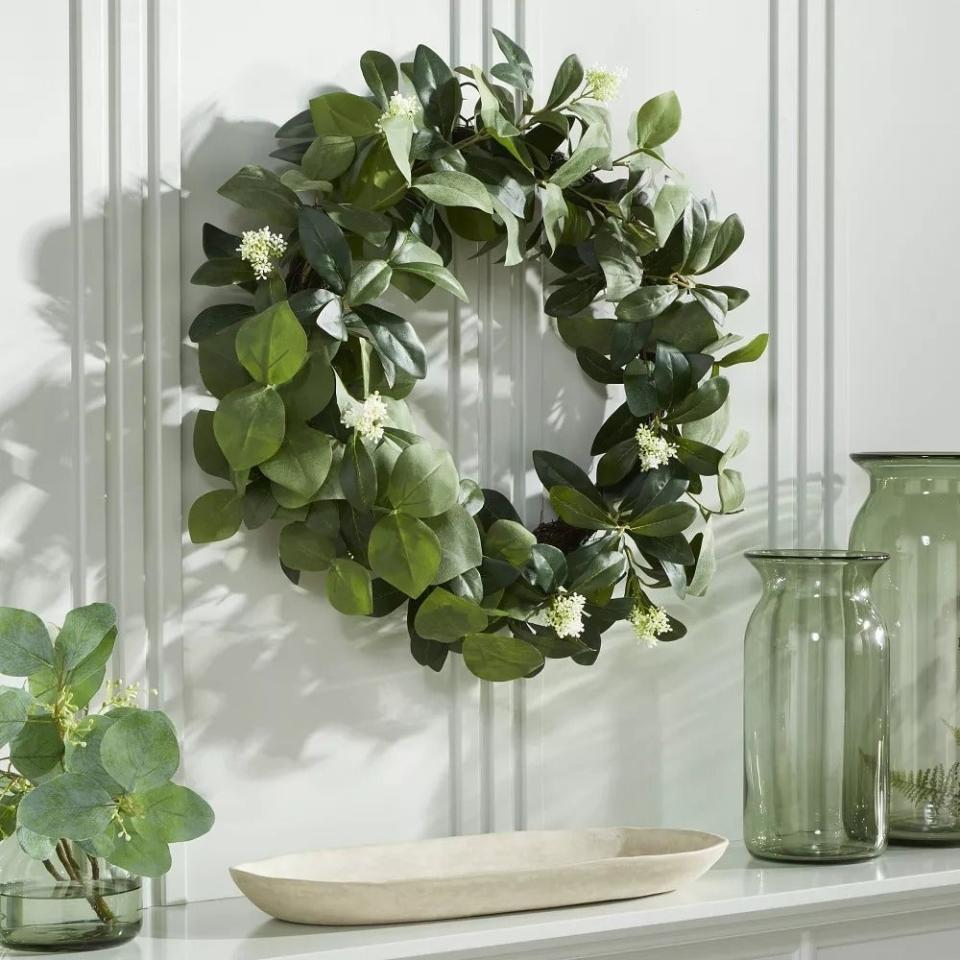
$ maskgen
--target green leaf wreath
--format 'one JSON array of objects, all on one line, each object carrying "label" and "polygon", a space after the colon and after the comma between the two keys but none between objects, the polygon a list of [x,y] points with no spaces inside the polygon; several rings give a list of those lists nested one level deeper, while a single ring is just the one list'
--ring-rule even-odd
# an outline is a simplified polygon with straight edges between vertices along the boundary
[{"label": "green leaf wreath", "polygon": [[[728,382],[722,370],[761,357],[767,335],[731,350],[740,337],[721,332],[728,312],[746,301],[747,291],[700,280],[736,252],[744,235],[738,216],[718,217],[713,201],[696,198],[660,148],[679,128],[681,110],[675,93],[663,93],[642,105],[630,127],[630,149],[614,158],[610,118],[602,103],[617,94],[619,74],[583,68],[575,54],[563,60],[544,103],[535,107],[531,61],[516,43],[495,30],[504,59],[489,70],[449,66],[426,45],[399,68],[387,54],[368,50],[359,62],[372,96],[327,92],[280,127],[274,157],[289,164],[282,172],[248,164],[219,188],[221,195],[255,214],[263,225],[235,236],[206,223],[203,262],[192,282],[233,288],[251,296],[204,308],[190,327],[204,384],[220,405],[197,415],[193,444],[200,467],[231,485],[202,495],[190,510],[189,529],[194,543],[214,541],[279,520],[279,559],[294,584],[304,571],[326,571],[327,599],[344,614],[381,617],[406,604],[412,654],[436,671],[454,651],[478,677],[501,682],[537,674],[547,657],[594,663],[605,631],[620,619],[630,621],[643,642],[678,639],[686,628],[649,598],[652,588],[672,587],[680,596],[703,594],[715,564],[710,518],[741,509],[745,483],[729,462],[747,443],[741,431],[726,445]],[[467,294],[450,268],[455,236],[511,266],[545,256],[554,276],[545,307],[588,378],[623,388],[625,400],[601,425],[589,454],[600,455],[594,477],[555,452],[533,451],[533,462],[557,517],[529,531],[504,495],[460,477],[452,458],[418,436],[404,399],[426,372],[426,352],[413,324],[377,302],[392,287],[416,303],[436,288],[464,300]],[[703,477],[718,478],[716,506],[703,502]]]}]

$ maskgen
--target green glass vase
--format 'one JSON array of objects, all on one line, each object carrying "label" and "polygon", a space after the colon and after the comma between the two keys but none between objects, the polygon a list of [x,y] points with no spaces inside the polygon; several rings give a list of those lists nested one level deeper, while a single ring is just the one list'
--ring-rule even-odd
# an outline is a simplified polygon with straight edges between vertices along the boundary
[{"label": "green glass vase", "polygon": [[762,579],[762,595],[750,618],[745,637],[744,729],[745,751],[744,840],[751,855],[772,860],[839,862],[862,860],[878,856],[885,848],[887,819],[887,711],[889,672],[886,633],[871,597],[871,580],[888,557],[882,553],[799,550],[755,550],[746,554]]},{"label": "green glass vase", "polygon": [[960,716],[957,709],[960,669],[960,454],[910,454],[864,453],[852,457],[870,476],[870,491],[853,524],[850,537],[850,549],[879,549],[892,557],[876,579],[874,597],[889,630],[891,649],[891,752],[890,839],[894,842],[960,845]]},{"label": "green glass vase", "polygon": [[12,836],[0,843],[0,942],[3,946],[32,951],[83,950],[114,945],[135,937],[141,926],[141,879],[101,859],[89,856],[75,843],[62,839],[47,860],[33,859],[22,851],[16,838]]}]

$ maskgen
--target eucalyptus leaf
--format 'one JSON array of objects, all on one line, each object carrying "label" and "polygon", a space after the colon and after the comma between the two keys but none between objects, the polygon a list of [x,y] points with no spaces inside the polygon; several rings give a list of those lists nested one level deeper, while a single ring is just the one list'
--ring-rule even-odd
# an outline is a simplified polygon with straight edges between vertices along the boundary
[{"label": "eucalyptus leaf", "polygon": [[179,767],[180,753],[176,734],[170,720],[160,711],[136,710],[120,717],[104,734],[100,744],[100,757],[104,770],[128,792],[140,792],[160,786],[170,779]]}]

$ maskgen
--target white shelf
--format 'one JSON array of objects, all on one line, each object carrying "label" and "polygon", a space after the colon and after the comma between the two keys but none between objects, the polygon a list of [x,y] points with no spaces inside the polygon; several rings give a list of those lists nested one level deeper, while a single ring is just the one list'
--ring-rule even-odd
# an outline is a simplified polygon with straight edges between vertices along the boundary
[{"label": "white shelf", "polygon": [[[136,940],[99,955],[110,960],[287,960],[294,957],[321,960],[391,960],[539,956],[590,956],[599,951],[656,946],[679,942],[700,942],[725,937],[904,913],[917,909],[960,906],[960,849],[894,848],[878,860],[852,865],[818,866],[761,863],[750,858],[742,848],[733,847],[706,876],[683,891],[638,900],[462,920],[366,928],[316,928],[283,923],[268,918],[242,898],[147,910],[143,932]],[[87,953],[60,956],[89,958]]]}]

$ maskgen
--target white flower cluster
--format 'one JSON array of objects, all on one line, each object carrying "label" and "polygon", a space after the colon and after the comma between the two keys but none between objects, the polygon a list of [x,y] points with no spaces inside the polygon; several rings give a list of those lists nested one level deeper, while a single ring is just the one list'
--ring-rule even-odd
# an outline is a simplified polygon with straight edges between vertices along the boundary
[{"label": "white flower cluster", "polygon": [[621,83],[628,73],[625,68],[619,68],[609,71],[603,66],[595,64],[585,72],[586,94],[599,102],[609,102],[616,98]]},{"label": "white flower cluster", "polygon": [[642,603],[636,603],[630,615],[629,620],[634,630],[639,644],[648,648],[656,647],[659,643],[659,636],[672,631],[666,612],[659,606],[644,607]]},{"label": "white flower cluster", "polygon": [[391,97],[387,107],[376,124],[377,129],[382,132],[382,121],[397,117],[404,117],[414,120],[418,105],[416,98],[412,97],[408,97],[396,92]]},{"label": "white flower cluster", "polygon": [[285,240],[281,235],[272,233],[267,225],[258,230],[246,231],[242,233],[241,242],[237,249],[242,259],[250,263],[257,279],[265,279],[273,272],[276,262],[285,252],[287,245]]},{"label": "white flower cluster", "polygon": [[671,458],[676,457],[678,451],[676,445],[668,441],[657,432],[646,425],[641,425],[636,432],[636,437],[641,465],[644,470],[650,470],[667,464]]},{"label": "white flower cluster", "polygon": [[355,430],[365,440],[377,442],[383,438],[384,428],[387,417],[387,408],[378,391],[371,393],[362,403],[353,402],[342,414],[341,421],[345,427]]},{"label": "white flower cluster", "polygon": [[567,593],[562,587],[560,592],[551,599],[545,618],[549,626],[553,628],[559,638],[563,638],[568,636],[579,637],[583,631],[582,613],[586,602],[585,597],[577,593]]}]

